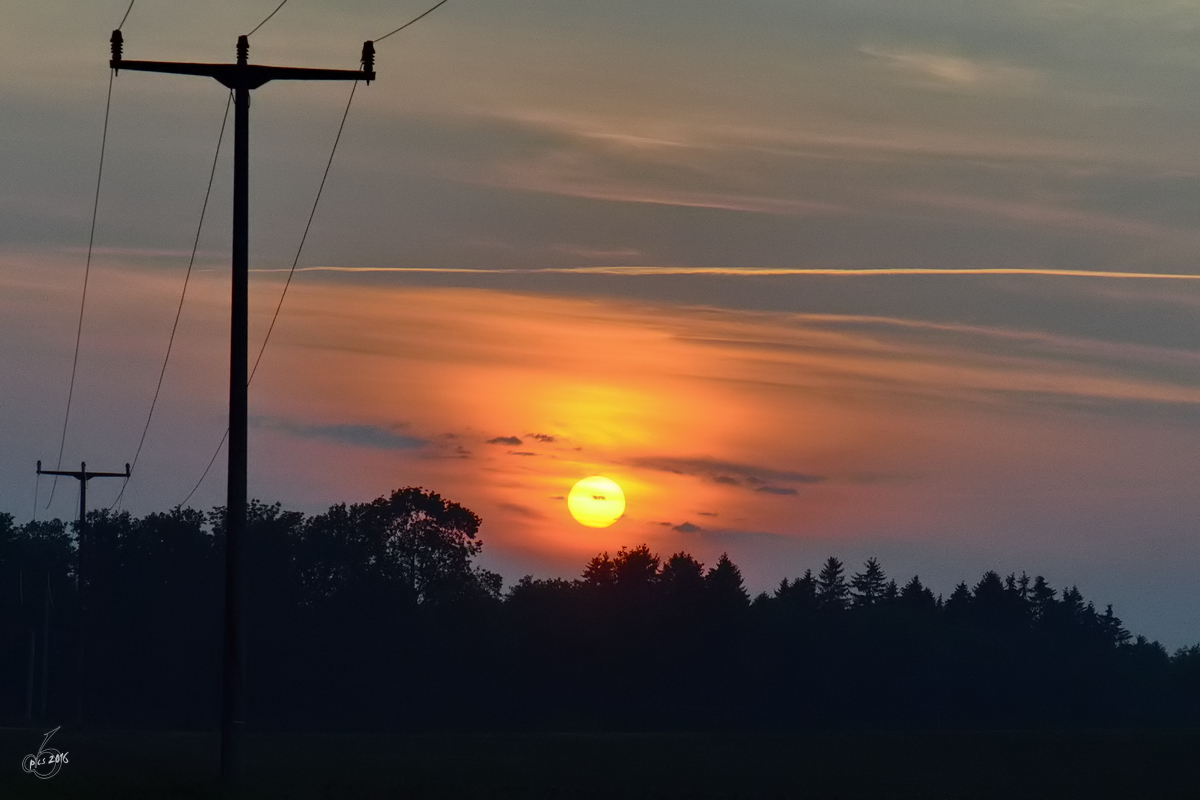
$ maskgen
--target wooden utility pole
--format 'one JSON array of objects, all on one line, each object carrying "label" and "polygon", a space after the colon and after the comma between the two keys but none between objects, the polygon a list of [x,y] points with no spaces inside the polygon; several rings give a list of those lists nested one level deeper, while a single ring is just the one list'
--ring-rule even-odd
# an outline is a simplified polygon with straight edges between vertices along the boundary
[{"label": "wooden utility pole", "polygon": [[231,782],[240,771],[241,733],[244,725],[245,695],[244,558],[247,495],[248,271],[248,181],[250,92],[273,80],[362,80],[369,82],[375,78],[373,42],[363,43],[361,70],[312,69],[256,65],[248,63],[249,37],[242,35],[237,40],[235,64],[139,61],[123,60],[123,35],[116,29],[111,36],[112,56],[110,67],[117,72],[124,70],[203,76],[215,79],[234,92],[235,124],[230,366],[228,463],[221,724],[221,776]]},{"label": "wooden utility pole", "polygon": [[[81,468],[78,472],[41,470],[41,461],[37,461],[37,474],[71,477],[77,479],[80,484],[80,493],[79,514],[77,527],[76,580],[79,608],[78,629],[77,698],[77,718],[81,725],[83,716],[83,700],[85,692],[84,669],[85,658],[84,641],[84,623],[86,591],[86,582],[83,575],[86,557],[90,556],[89,538],[86,530],[87,496],[87,484],[89,480],[99,477],[119,477],[127,479],[131,476],[130,464],[126,463],[124,472],[90,472],[86,470],[86,463],[81,463]],[[49,611],[47,604],[47,620]]]}]

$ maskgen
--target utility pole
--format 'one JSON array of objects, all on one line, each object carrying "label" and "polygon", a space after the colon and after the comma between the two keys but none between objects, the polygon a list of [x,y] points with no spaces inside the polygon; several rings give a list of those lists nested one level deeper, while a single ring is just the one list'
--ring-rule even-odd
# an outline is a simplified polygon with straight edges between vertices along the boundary
[{"label": "utility pole", "polygon": [[46,589],[44,601],[43,632],[42,659],[42,678],[40,704],[40,711],[41,719],[45,722],[47,711],[48,681],[48,660],[50,619],[52,599],[51,590],[50,575],[47,571],[46,578]]},{"label": "utility pole", "polygon": [[221,715],[221,776],[226,783],[234,781],[240,771],[241,736],[245,714],[244,558],[247,496],[248,272],[249,184],[248,177],[250,92],[273,80],[362,80],[368,83],[374,79],[374,49],[372,41],[364,42],[360,70],[313,69],[256,65],[248,63],[248,36],[237,37],[236,64],[140,61],[123,60],[123,36],[119,29],[111,35],[112,55],[110,67],[119,74],[120,69],[211,77],[234,92],[235,115],[234,184],[232,240],[232,268],[228,464]]},{"label": "utility pole", "polygon": [[127,479],[131,476],[130,465],[126,463],[124,472],[88,472],[85,463],[81,463],[81,468],[78,472],[42,470],[40,459],[37,463],[37,474],[71,477],[80,481],[80,499],[77,532],[77,560],[76,577],[79,607],[77,683],[77,712],[78,722],[82,724],[83,710],[83,700],[85,692],[84,673],[85,654],[84,645],[84,614],[86,593],[86,582],[83,576],[86,555],[90,555],[89,539],[86,528],[87,490],[87,482],[91,479],[99,477],[119,477]]}]

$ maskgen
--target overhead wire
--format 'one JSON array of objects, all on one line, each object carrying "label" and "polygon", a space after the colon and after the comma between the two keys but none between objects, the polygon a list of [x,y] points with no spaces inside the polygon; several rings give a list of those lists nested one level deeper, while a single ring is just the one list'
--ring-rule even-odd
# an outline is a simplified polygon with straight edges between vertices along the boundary
[{"label": "overhead wire", "polygon": [[375,44],[397,33],[414,24],[447,2],[449,0],[441,0],[439,2],[421,14],[397,28],[384,35],[373,40]]},{"label": "overhead wire", "polygon": [[[115,70],[110,69],[99,162],[85,267],[85,271],[71,375],[58,456],[55,469],[60,471],[68,427],[78,363],[90,268],[94,246],[94,238],[102,179],[108,127],[111,105],[111,96]],[[59,476],[55,476],[46,509],[48,509],[53,500]]]},{"label": "overhead wire", "polygon": [[285,5],[288,0],[282,0],[282,2],[265,18],[248,33],[245,35],[248,37],[252,35],[265,24]]},{"label": "overhead wire", "polygon": [[131,0],[129,5],[118,26],[117,25],[117,30],[121,29],[125,23],[134,4],[135,0]]},{"label": "overhead wire", "polygon": [[136,466],[146,439],[163,383],[181,316],[196,256],[221,150],[224,135],[233,98],[233,92],[229,91],[205,194],[181,293],[156,387],[144,427],[131,464],[130,475],[124,479],[120,492],[108,510],[113,509],[121,500],[131,477],[132,471]]},{"label": "overhead wire", "polygon": [[[270,324],[247,380],[247,386],[253,380],[281,311],[282,306],[303,250],[308,235],[342,135],[358,83],[357,79],[353,85],[326,165],[298,247]],[[229,431],[227,427],[213,455],[200,478],[180,505],[186,504],[199,488],[209,473],[227,439]]]},{"label": "overhead wire", "polygon": [[214,453],[196,484],[189,493],[179,505],[182,506],[186,504],[200,487],[207,476],[225,444],[229,433],[229,428],[227,427]]},{"label": "overhead wire", "polygon": [[[59,451],[55,469],[60,470],[68,427],[78,362],[90,267],[94,246],[94,238],[106,147],[107,131],[111,106],[111,95],[115,71],[110,69],[102,136],[101,148],[85,267],[85,272],[72,368]],[[116,29],[121,29],[127,20],[136,0],[131,0]],[[55,476],[46,509],[52,504],[59,476]],[[35,519],[37,486],[35,483]]]},{"label": "overhead wire", "polygon": [[358,84],[355,80],[340,123],[330,155],[323,173],[322,178],[296,253],[271,321],[247,383],[252,381],[260,362],[277,320],[304,246],[339,143],[342,135],[350,107]]}]

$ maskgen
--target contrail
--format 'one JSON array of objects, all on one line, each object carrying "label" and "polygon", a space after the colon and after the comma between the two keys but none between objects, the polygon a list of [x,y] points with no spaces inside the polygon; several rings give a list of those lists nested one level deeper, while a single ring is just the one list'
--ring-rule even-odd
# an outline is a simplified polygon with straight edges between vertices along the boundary
[{"label": "contrail", "polygon": [[[702,275],[748,277],[799,276],[856,277],[899,276],[981,276],[1004,275],[1113,279],[1179,280],[1200,280],[1200,274],[1023,268],[876,268],[872,269],[719,267],[659,266],[607,266],[513,269],[483,268],[310,266],[297,268],[297,272],[476,274],[482,275],[573,274],[631,276],[680,275]],[[264,273],[289,271],[285,269],[257,269],[251,271]]]}]

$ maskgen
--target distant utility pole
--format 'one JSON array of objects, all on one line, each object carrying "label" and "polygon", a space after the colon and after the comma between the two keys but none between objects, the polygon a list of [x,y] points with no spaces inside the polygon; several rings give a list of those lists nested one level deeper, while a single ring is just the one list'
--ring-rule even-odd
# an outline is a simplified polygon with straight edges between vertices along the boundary
[{"label": "distant utility pole", "polygon": [[[87,483],[90,479],[100,477],[119,477],[128,479],[131,474],[130,465],[126,463],[124,472],[90,472],[86,470],[86,463],[81,463],[81,469],[77,472],[55,470],[51,471],[42,470],[40,459],[37,463],[37,474],[71,477],[77,479],[80,484],[80,498],[77,530],[76,577],[79,605],[78,653],[77,676],[77,711],[78,721],[82,724],[82,715],[84,691],[84,610],[86,591],[86,583],[83,577],[83,569],[85,562],[85,555],[90,555],[89,538],[86,531]],[[49,613],[49,593],[47,595],[46,619]]]},{"label": "distant utility pole", "polygon": [[112,53],[111,68],[119,73],[120,69],[211,77],[234,92],[235,124],[232,264],[232,309],[230,362],[228,465],[224,611],[222,712],[221,717],[221,778],[232,781],[240,770],[240,743],[245,704],[244,556],[247,496],[248,270],[248,182],[250,92],[273,80],[374,80],[374,46],[370,40],[363,44],[361,70],[309,69],[248,64],[248,36],[239,36],[236,48],[236,64],[134,61],[122,60],[123,38],[120,30],[114,30],[111,37]]}]

